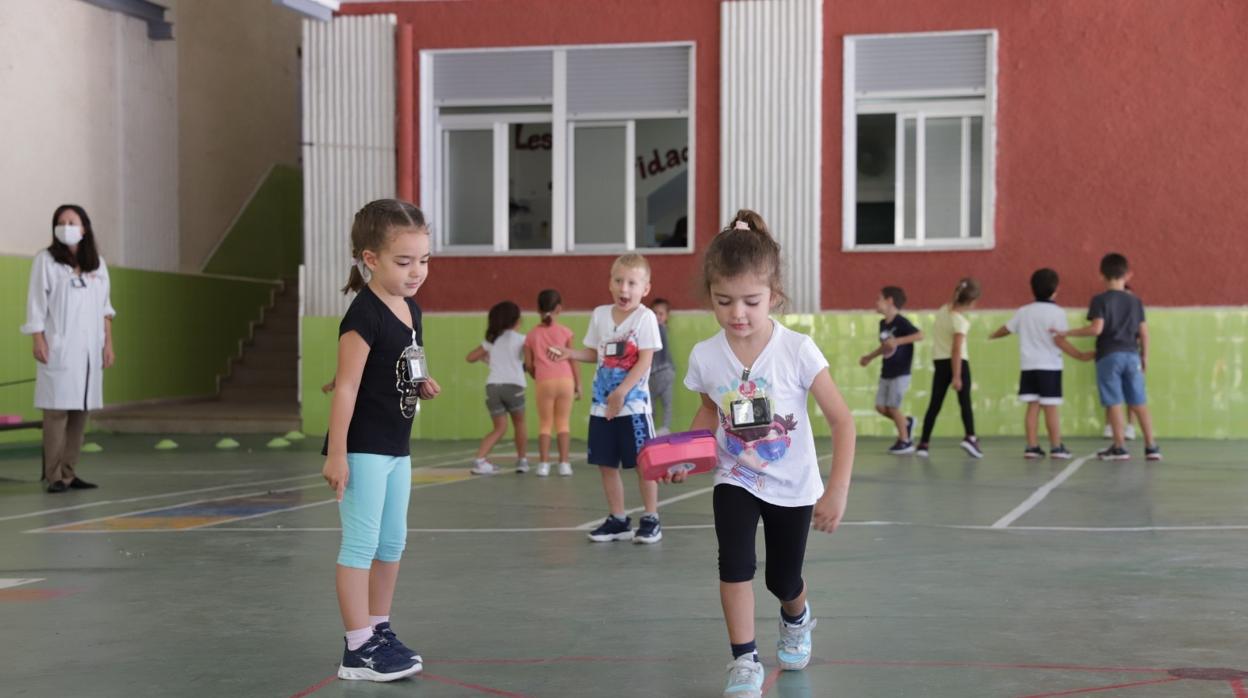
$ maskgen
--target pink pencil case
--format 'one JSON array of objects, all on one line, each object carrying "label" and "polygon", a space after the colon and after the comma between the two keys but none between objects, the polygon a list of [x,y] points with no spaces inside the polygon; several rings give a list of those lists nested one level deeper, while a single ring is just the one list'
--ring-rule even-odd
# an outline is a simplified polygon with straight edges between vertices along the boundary
[{"label": "pink pencil case", "polygon": [[638,464],[645,479],[658,480],[669,474],[685,471],[691,475],[706,472],[714,469],[717,463],[717,444],[714,433],[708,430],[680,432],[647,440],[638,456]]}]

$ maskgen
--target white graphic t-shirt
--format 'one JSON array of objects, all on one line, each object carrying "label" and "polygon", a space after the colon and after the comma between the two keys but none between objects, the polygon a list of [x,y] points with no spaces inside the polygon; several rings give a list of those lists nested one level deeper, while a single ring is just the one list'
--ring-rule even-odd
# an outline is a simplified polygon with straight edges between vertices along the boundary
[{"label": "white graphic t-shirt", "polygon": [[[590,415],[605,417],[608,395],[620,385],[629,372],[638,362],[641,350],[659,350],[662,346],[657,319],[652,310],[640,305],[618,326],[612,316],[612,304],[594,308],[583,345],[597,351],[597,368],[592,385]],[[619,416],[653,414],[648,383],[650,372],[646,372],[628,393]]]},{"label": "white graphic t-shirt", "polygon": [[697,344],[691,352],[685,387],[710,397],[719,407],[719,426],[716,433],[719,460],[713,484],[729,484],[745,488],[761,500],[784,507],[812,506],[824,492],[807,406],[807,394],[816,376],[829,365],[811,338],[775,323],[771,339],[751,367],[743,366],[732,351],[723,331]]}]

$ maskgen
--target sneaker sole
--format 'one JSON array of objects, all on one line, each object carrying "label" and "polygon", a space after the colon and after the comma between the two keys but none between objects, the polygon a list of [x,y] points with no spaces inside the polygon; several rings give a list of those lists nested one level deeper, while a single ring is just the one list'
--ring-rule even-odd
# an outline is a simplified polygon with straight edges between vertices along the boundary
[{"label": "sneaker sole", "polygon": [[351,668],[340,666],[337,673],[338,678],[344,680],[356,680],[376,682],[389,682],[398,680],[418,674],[423,670],[423,665],[418,663],[408,669],[390,674],[383,674],[367,667]]},{"label": "sneaker sole", "polygon": [[961,448],[973,457],[978,458],[983,458],[983,452],[968,444],[960,444]]},{"label": "sneaker sole", "polygon": [[571,472],[567,472],[569,473],[559,473],[560,478],[561,477],[572,477],[573,473]]},{"label": "sneaker sole", "polygon": [[1130,460],[1130,454],[1126,454],[1124,455],[1115,455],[1097,456],[1098,460],[1105,461],[1123,461]]},{"label": "sneaker sole", "polygon": [[596,536],[592,534],[588,535],[589,540],[595,542],[609,542],[633,540],[635,536],[635,531],[629,531],[624,533],[601,535]]},{"label": "sneaker sole", "polygon": [[762,694],[761,690],[755,689],[744,689],[746,690],[732,692],[726,691],[722,694],[723,698],[762,698]]},{"label": "sneaker sole", "polygon": [[896,450],[889,449],[888,453],[894,455],[907,455],[915,453],[916,449],[913,447],[904,449]]},{"label": "sneaker sole", "polygon": [[1024,453],[1024,458],[1030,460],[1038,459],[1042,459],[1046,456],[1041,453]]},{"label": "sneaker sole", "polygon": [[800,663],[788,663],[778,660],[778,663],[782,671],[799,671],[804,669],[809,665],[810,659],[809,657]]},{"label": "sneaker sole", "polygon": [[1151,454],[1146,456],[1146,460],[1151,461],[1162,461],[1163,457],[1159,454],[1155,455]]},{"label": "sneaker sole", "polygon": [[920,457],[929,457],[930,453],[927,451],[919,449],[921,450],[915,450],[915,455],[919,456]]},{"label": "sneaker sole", "polygon": [[645,537],[634,535],[633,540],[634,544],[653,544],[662,541],[662,533],[660,532],[654,536]]},{"label": "sneaker sole", "polygon": [[1050,453],[1049,456],[1050,459],[1063,460],[1068,460],[1073,458],[1072,454],[1068,453],[1060,453],[1056,454]]}]

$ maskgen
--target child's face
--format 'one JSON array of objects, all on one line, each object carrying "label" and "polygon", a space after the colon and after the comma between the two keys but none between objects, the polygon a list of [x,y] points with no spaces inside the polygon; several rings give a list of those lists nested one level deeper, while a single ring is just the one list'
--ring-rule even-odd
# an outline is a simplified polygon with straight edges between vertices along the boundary
[{"label": "child's face", "polygon": [[632,311],[640,305],[641,301],[650,291],[649,272],[645,268],[616,266],[612,269],[609,288],[616,308],[622,311]]},{"label": "child's face", "polygon": [[881,295],[878,297],[875,305],[877,312],[883,315],[887,315],[895,309],[892,299]]},{"label": "child's face", "polygon": [[428,276],[430,256],[430,236],[423,229],[408,227],[390,229],[388,245],[380,253],[364,250],[362,257],[372,273],[373,279],[391,296],[413,297]]},{"label": "child's face", "polygon": [[726,279],[717,279],[710,284],[710,293],[713,311],[717,321],[728,335],[743,339],[767,327],[769,322],[769,313],[776,300],[766,279],[757,274],[749,273]]},{"label": "child's face", "polygon": [[658,323],[662,325],[666,324],[668,319],[669,309],[667,305],[659,304],[652,308],[656,316]]}]

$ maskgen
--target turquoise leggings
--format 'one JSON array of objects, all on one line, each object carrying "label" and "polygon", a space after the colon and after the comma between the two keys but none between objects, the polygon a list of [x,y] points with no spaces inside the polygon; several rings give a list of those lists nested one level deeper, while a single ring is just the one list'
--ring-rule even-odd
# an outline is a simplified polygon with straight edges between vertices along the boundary
[{"label": "turquoise leggings", "polygon": [[411,456],[398,457],[350,452],[347,456],[349,477],[339,509],[342,528],[342,539],[337,563],[342,566],[360,569],[370,569],[373,561],[396,562],[400,559],[406,543],[407,527],[407,515],[411,486]]}]

